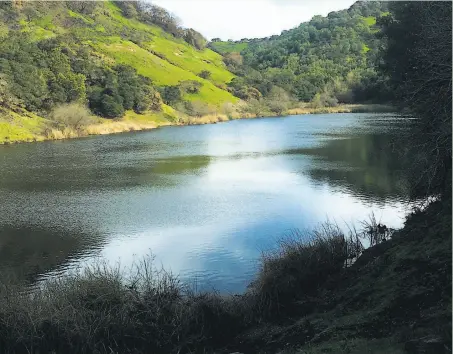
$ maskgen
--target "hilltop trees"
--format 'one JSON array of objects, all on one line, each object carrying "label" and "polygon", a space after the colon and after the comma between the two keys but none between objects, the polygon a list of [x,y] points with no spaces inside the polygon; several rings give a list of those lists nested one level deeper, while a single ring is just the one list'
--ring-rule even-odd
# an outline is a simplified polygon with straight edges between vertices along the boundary
[{"label": "hilltop trees", "polygon": [[121,9],[124,16],[130,18],[135,18],[145,23],[158,26],[175,37],[184,39],[187,43],[199,50],[206,48],[207,41],[203,36],[203,35],[191,28],[190,29],[186,29],[181,26],[181,22],[179,18],[165,9],[159,6],[143,1],[115,1],[115,4]]},{"label": "hilltop trees", "polygon": [[[379,2],[367,3],[363,2],[354,4],[350,9],[331,13],[326,17],[314,16],[312,20],[288,31],[283,31],[281,35],[262,39],[245,39],[230,45],[216,41],[211,42],[210,47],[221,51],[225,47],[225,63],[231,71],[244,78],[244,89],[238,89],[238,82],[232,83],[235,92],[243,92],[249,85],[259,90],[264,97],[268,96],[274,86],[282,88],[301,101],[309,102],[315,100],[319,103],[319,97],[326,97],[324,101],[344,103],[365,102],[379,102],[388,100],[387,88],[384,77],[374,69],[379,57],[379,52],[382,46],[382,39],[376,36],[379,29],[375,22],[387,15],[388,4]],[[245,49],[238,53],[228,53],[240,43],[245,44]]]}]

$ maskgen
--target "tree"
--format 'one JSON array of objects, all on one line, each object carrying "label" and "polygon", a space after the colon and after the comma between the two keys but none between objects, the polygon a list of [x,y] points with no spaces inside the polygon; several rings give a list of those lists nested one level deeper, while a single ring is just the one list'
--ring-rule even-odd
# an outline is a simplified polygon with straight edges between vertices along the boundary
[{"label": "tree", "polygon": [[137,10],[139,6],[137,2],[135,1],[127,0],[129,1],[117,1],[117,0],[113,2],[121,9],[123,15],[128,18],[135,18],[139,15]]},{"label": "tree", "polygon": [[160,94],[155,90],[149,87],[145,86],[136,97],[133,108],[135,112],[140,114],[145,112],[149,110],[156,111],[162,111],[162,100]]},{"label": "tree", "polygon": [[201,50],[205,48],[207,43],[207,40],[198,32],[191,28],[185,30],[184,33],[183,37],[186,42],[196,48],[196,49]]},{"label": "tree", "polygon": [[180,102],[182,98],[181,89],[177,86],[165,86],[164,88],[163,86],[161,93],[163,101],[165,104],[170,105]]},{"label": "tree", "polygon": [[97,6],[98,5],[96,1],[92,1],[88,0],[89,1],[81,0],[74,0],[72,1],[67,1],[66,6],[71,10],[75,12],[77,12],[88,15],[92,14]]},{"label": "tree", "polygon": [[416,156],[410,167],[413,172],[411,194],[413,198],[425,197],[435,195],[451,199],[452,143],[451,137],[452,120],[452,2],[395,2],[390,5],[391,16],[384,17],[381,21],[384,35],[389,41],[384,57],[383,72],[391,77],[390,84],[397,100],[410,110],[418,119],[416,123],[410,126],[410,141],[404,145],[410,147],[407,152]]},{"label": "tree", "polygon": [[287,111],[289,107],[291,100],[290,95],[283,89],[279,87],[275,86],[271,89],[271,90],[268,96],[268,105],[270,110],[275,113],[279,115],[280,115]]},{"label": "tree", "polygon": [[118,100],[116,97],[107,94],[103,94],[100,101],[102,112],[104,117],[109,118],[115,118],[122,117],[124,114],[124,109],[122,105]]}]

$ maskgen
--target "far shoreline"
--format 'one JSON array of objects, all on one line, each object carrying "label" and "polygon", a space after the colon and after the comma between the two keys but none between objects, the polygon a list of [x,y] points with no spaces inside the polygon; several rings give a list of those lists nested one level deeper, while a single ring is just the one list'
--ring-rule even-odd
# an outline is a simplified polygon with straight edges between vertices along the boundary
[{"label": "far shoreline", "polygon": [[170,122],[172,121],[161,122],[128,120],[122,119],[116,120],[102,119],[101,123],[89,125],[84,132],[80,133],[73,131],[65,132],[53,129],[51,134],[46,136],[42,135],[37,135],[31,139],[18,139],[13,141],[5,140],[0,140],[0,145],[10,145],[22,143],[27,143],[84,138],[93,136],[106,135],[144,131],[148,131],[162,127],[171,126],[181,126],[198,125],[215,124],[235,120],[270,118],[277,118],[300,115],[334,114],[349,113],[396,113],[397,109],[389,105],[381,104],[352,104],[348,105],[339,105],[335,107],[322,107],[318,108],[304,107],[290,109],[284,114],[279,115],[267,112],[259,115],[247,113],[243,114],[234,114],[229,117],[225,114],[215,114],[198,117],[190,117],[181,122]]}]

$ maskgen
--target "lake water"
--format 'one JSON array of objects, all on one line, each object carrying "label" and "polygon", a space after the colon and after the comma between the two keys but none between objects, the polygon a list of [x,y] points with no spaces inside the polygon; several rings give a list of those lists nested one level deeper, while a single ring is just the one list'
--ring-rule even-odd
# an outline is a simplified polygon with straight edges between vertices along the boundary
[{"label": "lake water", "polygon": [[390,227],[401,227],[407,206],[403,165],[391,150],[391,141],[399,134],[401,118],[389,114],[331,114],[233,121],[215,125],[170,127],[152,131],[56,142],[0,146],[0,269],[25,276],[36,275],[46,276],[64,271],[97,257],[127,265],[137,258],[152,252],[156,257],[156,263],[188,280],[197,279],[200,288],[215,288],[223,292],[242,292],[255,274],[261,251],[275,247],[276,240],[294,229],[311,229],[328,218],[342,225],[367,219],[371,212]]}]

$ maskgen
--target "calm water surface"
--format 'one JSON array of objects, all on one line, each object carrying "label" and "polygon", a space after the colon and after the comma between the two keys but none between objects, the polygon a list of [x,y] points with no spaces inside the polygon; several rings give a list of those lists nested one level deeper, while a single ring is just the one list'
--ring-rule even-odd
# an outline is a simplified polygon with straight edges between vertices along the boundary
[{"label": "calm water surface", "polygon": [[389,226],[401,227],[406,208],[404,175],[401,162],[392,154],[391,141],[399,133],[401,118],[386,114],[336,114],[234,121],[216,125],[172,127],[147,132],[90,138],[60,142],[50,142],[0,147],[0,269],[26,276],[31,274],[44,276],[64,271],[100,256],[114,263],[120,260],[122,265],[128,265],[135,259],[151,252],[156,256],[157,262],[185,279],[198,279],[199,287],[219,289],[224,292],[241,292],[253,277],[261,251],[274,247],[276,239],[295,229],[310,229],[328,218],[341,224],[362,221],[372,212]]}]

